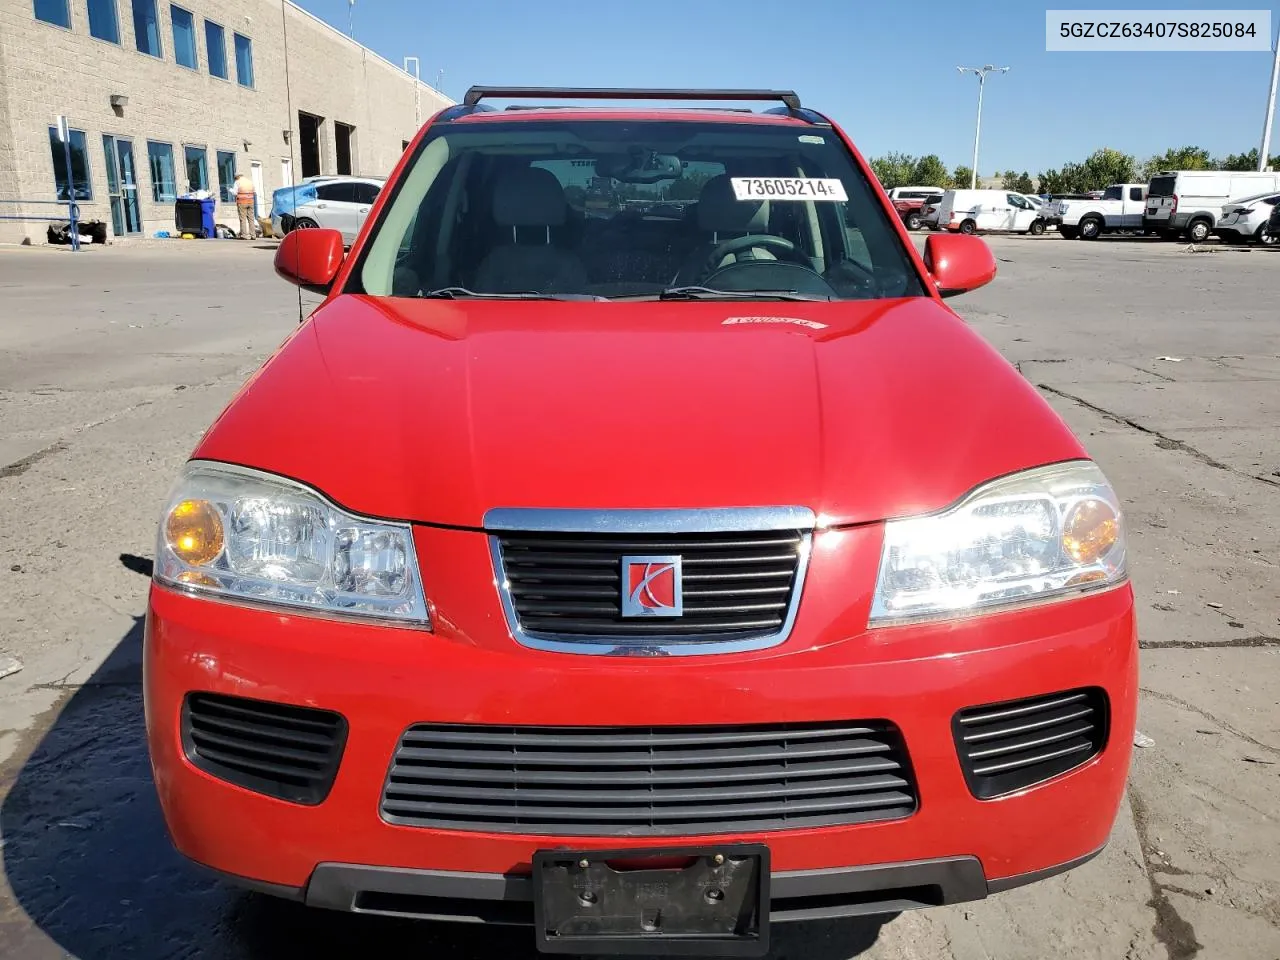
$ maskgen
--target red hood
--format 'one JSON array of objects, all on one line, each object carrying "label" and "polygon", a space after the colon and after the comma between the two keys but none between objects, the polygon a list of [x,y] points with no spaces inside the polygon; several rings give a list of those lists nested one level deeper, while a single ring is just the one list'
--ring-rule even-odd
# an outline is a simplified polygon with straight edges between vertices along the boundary
[{"label": "red hood", "polygon": [[252,378],[203,439],[194,456],[238,463],[304,480],[353,511],[379,516],[477,528],[490,507],[694,507],[802,505],[834,523],[862,522],[940,509],[982,481],[1024,468],[1084,455],[1079,443],[1031,385],[948,308],[932,299],[828,303],[637,303],[383,300],[343,295],[321,307]]}]

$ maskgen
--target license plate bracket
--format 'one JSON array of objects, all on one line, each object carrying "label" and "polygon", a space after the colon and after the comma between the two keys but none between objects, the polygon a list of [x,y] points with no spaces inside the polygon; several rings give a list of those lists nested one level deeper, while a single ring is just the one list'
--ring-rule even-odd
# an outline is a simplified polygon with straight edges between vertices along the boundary
[{"label": "license plate bracket", "polygon": [[534,909],[538,950],[545,953],[597,953],[700,956],[757,957],[767,954],[769,937],[769,850],[760,844],[729,844],[704,847],[591,851],[543,850],[533,856]]}]

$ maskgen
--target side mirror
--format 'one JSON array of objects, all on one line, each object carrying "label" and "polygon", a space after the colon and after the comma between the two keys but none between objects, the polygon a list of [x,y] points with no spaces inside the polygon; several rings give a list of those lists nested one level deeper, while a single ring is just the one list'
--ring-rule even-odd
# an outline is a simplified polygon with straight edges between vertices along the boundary
[{"label": "side mirror", "polygon": [[339,230],[317,228],[313,229],[295,229],[285,236],[276,252],[274,266],[277,274],[287,280],[312,292],[327,294],[344,258],[343,236]]},{"label": "side mirror", "polygon": [[985,241],[979,237],[970,235],[935,234],[927,237],[923,257],[925,266],[935,281],[940,295],[945,298],[972,291],[989,283],[996,275],[995,259]]}]

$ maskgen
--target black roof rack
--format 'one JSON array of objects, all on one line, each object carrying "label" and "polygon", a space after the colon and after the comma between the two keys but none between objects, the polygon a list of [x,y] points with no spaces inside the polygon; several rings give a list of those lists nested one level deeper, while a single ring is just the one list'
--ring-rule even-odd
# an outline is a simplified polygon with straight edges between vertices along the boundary
[{"label": "black roof rack", "polygon": [[741,101],[780,101],[791,111],[801,110],[800,98],[794,91],[727,89],[697,89],[675,88],[664,89],[602,88],[545,88],[474,86],[465,93],[463,105],[475,106],[483,99],[523,99],[540,98],[563,99],[630,100],[702,100]]},{"label": "black roof rack", "polygon": [[[566,104],[510,104],[505,107],[503,111],[531,111],[554,110],[576,110],[587,109],[580,105]],[[716,107],[696,106],[685,108],[694,111],[728,112],[737,113],[753,113],[750,107]],[[789,112],[784,108],[776,108],[783,113]],[[479,107],[485,107],[482,103]]]}]

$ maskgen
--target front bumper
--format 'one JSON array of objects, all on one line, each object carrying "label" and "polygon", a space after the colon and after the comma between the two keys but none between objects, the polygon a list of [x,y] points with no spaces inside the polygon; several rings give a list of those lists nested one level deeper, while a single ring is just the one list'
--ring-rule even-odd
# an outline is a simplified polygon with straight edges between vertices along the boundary
[{"label": "front bumper", "polygon": [[[616,726],[791,723],[885,717],[902,731],[920,799],[915,814],[895,820],[709,837],[650,837],[624,841],[636,848],[733,842],[766,843],[776,879],[816,871],[862,877],[880,890],[852,890],[858,902],[966,899],[1078,862],[1103,847],[1117,812],[1128,769],[1136,707],[1137,662],[1132,590],[1127,586],[1080,598],[964,620],[867,631],[864,607],[843,585],[872,573],[829,563],[813,565],[794,630],[786,644],[760,653],[667,659],[603,657],[541,652],[518,646],[507,633],[483,545],[481,536],[464,531],[418,530],[419,555],[452,557],[451,564],[423,567],[436,612],[434,633],[270,611],[197,598],[154,585],[148,609],[144,662],[146,720],[155,780],[169,832],[181,853],[212,869],[326,906],[343,906],[350,876],[374,877],[373,894],[432,875],[462,886],[478,875],[491,890],[527,875],[534,851],[551,847],[616,848],[618,837],[557,837],[428,828],[388,823],[378,811],[392,756],[406,728],[416,723],[569,726]],[[180,718],[184,697],[193,690],[334,710],[350,723],[341,765],[324,802],[304,807],[232,785],[192,766],[184,747]],[[969,790],[956,754],[951,722],[960,709],[1085,686],[1105,689],[1110,703],[1110,738],[1100,755],[1050,781],[995,800],[977,800]],[[937,863],[973,862],[936,880]],[[877,537],[869,527],[848,537]],[[346,909],[362,909],[354,892]]]},{"label": "front bumper", "polygon": [[[530,926],[534,923],[532,882],[528,873],[482,874],[324,863],[318,865],[305,886],[298,888],[260,883],[219,872],[224,881],[256,891],[325,909],[421,919]],[[873,915],[972,901],[1060,874],[1087,863],[1101,852],[1101,848],[1076,859],[1041,870],[997,880],[986,879],[980,861],[972,856],[819,870],[774,873],[771,878],[770,921],[779,922]]]}]

